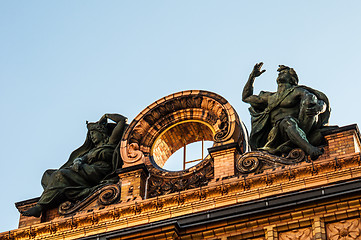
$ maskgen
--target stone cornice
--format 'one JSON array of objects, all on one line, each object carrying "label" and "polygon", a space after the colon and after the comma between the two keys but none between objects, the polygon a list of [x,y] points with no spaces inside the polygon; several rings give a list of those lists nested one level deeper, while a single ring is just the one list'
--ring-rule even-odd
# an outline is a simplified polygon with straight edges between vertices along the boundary
[{"label": "stone cornice", "polygon": [[60,238],[74,239],[97,234],[156,222],[162,220],[224,207],[264,198],[316,187],[323,186],[346,180],[361,178],[360,153],[353,153],[334,158],[323,159],[309,163],[304,162],[284,168],[268,170],[260,174],[252,174],[211,182],[205,187],[180,192],[144,200],[116,204],[89,212],[81,212],[70,217],[60,217],[56,220],[18,229],[0,234],[0,239],[56,239]]}]

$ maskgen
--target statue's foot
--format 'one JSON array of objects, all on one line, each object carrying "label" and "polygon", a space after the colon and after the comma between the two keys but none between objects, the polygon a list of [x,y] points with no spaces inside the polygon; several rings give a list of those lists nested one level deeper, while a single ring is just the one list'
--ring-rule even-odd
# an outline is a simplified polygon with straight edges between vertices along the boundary
[{"label": "statue's foot", "polygon": [[321,149],[317,147],[312,147],[309,152],[309,153],[311,160],[316,160],[319,156],[323,154],[324,151],[322,147]]},{"label": "statue's foot", "polygon": [[27,216],[40,217],[42,212],[42,207],[39,205],[37,205],[31,208],[26,211],[22,211],[21,213],[23,216]]}]

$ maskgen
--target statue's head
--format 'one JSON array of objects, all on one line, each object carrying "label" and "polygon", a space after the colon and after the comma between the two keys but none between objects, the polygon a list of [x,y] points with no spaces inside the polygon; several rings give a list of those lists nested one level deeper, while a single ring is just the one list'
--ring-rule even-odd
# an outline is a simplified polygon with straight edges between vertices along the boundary
[{"label": "statue's head", "polygon": [[277,78],[277,83],[285,83],[287,82],[293,85],[298,85],[298,77],[294,69],[284,65],[279,65],[279,68],[276,70],[280,73],[279,74]]},{"label": "statue's head", "polygon": [[97,144],[102,142],[105,143],[108,141],[109,137],[108,133],[108,129],[105,122],[98,122],[92,123],[86,122],[87,125],[89,136],[91,140],[94,144]]}]

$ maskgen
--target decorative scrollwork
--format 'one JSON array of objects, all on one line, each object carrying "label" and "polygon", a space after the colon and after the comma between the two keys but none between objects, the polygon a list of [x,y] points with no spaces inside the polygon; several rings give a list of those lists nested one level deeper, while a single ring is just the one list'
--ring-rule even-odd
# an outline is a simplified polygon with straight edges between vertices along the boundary
[{"label": "decorative scrollwork", "polygon": [[132,143],[128,145],[127,150],[127,154],[123,159],[124,162],[129,164],[137,162],[142,160],[144,156],[143,152],[139,150],[139,145],[136,143]]},{"label": "decorative scrollwork", "polygon": [[287,159],[289,159],[295,163],[303,161],[305,159],[306,155],[304,151],[300,149],[293,149],[293,151],[292,149],[286,158]]},{"label": "decorative scrollwork", "polygon": [[215,134],[214,138],[215,142],[222,142],[223,138],[226,136],[227,132],[227,130],[223,130],[219,131]]},{"label": "decorative scrollwork", "polygon": [[150,169],[152,177],[149,179],[148,192],[148,197],[155,197],[185,190],[199,187],[206,186],[211,179],[213,179],[214,173],[213,167],[213,163],[211,158],[205,160],[200,164],[196,170],[188,172],[186,170],[183,172],[174,172],[175,174],[165,179],[161,176],[163,175],[155,169]]},{"label": "decorative scrollwork", "polygon": [[70,214],[82,209],[92,202],[98,198],[98,203],[102,205],[107,205],[111,204],[115,202],[119,199],[120,193],[120,188],[118,184],[114,184],[110,185],[106,185],[97,189],[85,199],[79,202],[74,203],[69,201],[63,202],[65,203],[60,204],[58,210],[59,214],[64,215]]},{"label": "decorative scrollwork", "polygon": [[224,140],[224,139],[227,135],[229,126],[228,118],[226,113],[224,109],[222,109],[219,115],[218,121],[217,122],[219,130],[216,134],[215,133],[214,139],[216,142],[220,142]]},{"label": "decorative scrollwork", "polygon": [[256,171],[264,165],[269,165],[273,166],[278,165],[288,165],[295,164],[302,161],[306,159],[306,155],[304,151],[300,149],[293,149],[288,155],[287,157],[281,157],[270,154],[266,152],[256,151],[258,152],[248,152],[242,155],[237,159],[235,164],[238,171],[242,173],[250,173]]},{"label": "decorative scrollwork", "polygon": [[74,207],[74,203],[70,202],[71,201],[66,201],[59,205],[59,209],[58,210],[60,214],[65,214]]},{"label": "decorative scrollwork", "polygon": [[241,144],[245,139],[246,134],[240,126],[240,121],[237,114],[229,103],[223,97],[211,92],[199,90],[190,90],[172,94],[162,98],[150,105],[133,120],[123,135],[121,143],[120,152],[122,158],[124,162],[124,167],[134,166],[144,160],[148,155],[152,155],[153,144],[162,135],[164,131],[170,127],[190,120],[205,123],[212,131],[212,136],[216,146],[225,143],[237,142]]},{"label": "decorative scrollwork", "polygon": [[118,185],[111,185],[104,187],[100,193],[98,198],[98,202],[103,205],[108,205],[113,203],[119,198],[120,194],[120,189]]},{"label": "decorative scrollwork", "polygon": [[257,157],[251,157],[246,156],[239,158],[236,162],[236,166],[237,170],[243,173],[247,173],[252,172],[257,169],[259,165],[259,161]]}]

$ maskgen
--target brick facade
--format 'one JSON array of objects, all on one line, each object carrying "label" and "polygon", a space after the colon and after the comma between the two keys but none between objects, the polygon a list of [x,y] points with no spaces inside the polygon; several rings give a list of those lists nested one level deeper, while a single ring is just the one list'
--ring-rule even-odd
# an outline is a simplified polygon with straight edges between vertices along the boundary
[{"label": "brick facade", "polygon": [[[132,151],[140,151],[142,155],[136,162],[129,161],[127,166],[119,170],[120,182],[89,197],[88,202],[73,213],[61,215],[56,208],[49,210],[40,218],[21,217],[18,229],[0,233],[0,239],[144,239],[212,239],[224,240],[247,239],[259,240],[310,239],[361,239],[361,177],[360,134],[356,124],[334,129],[325,133],[324,155],[314,161],[306,160],[295,164],[266,168],[262,171],[244,174],[238,171],[235,165],[236,159],[245,154],[240,122],[236,114],[224,100],[216,95],[190,91],[170,95],[151,105],[138,116],[123,139],[123,154],[129,152],[130,144],[136,144]],[[191,142],[198,136],[209,138],[210,134],[218,135],[220,140],[209,150],[210,156],[198,165],[185,171],[175,172],[167,172],[155,168],[152,154],[160,154],[162,163],[169,154],[160,152],[163,150],[173,152],[178,148],[173,144],[181,134],[186,133],[185,140]],[[182,96],[191,96],[193,102],[185,103],[185,109],[175,110],[162,118],[149,120],[149,113]],[[109,198],[113,196],[111,190],[120,194],[116,201],[109,204],[101,201],[99,197]],[[24,210],[34,205],[37,199],[17,203],[18,208]],[[159,145],[153,146],[159,139],[165,142],[174,149],[164,149]],[[159,192],[153,197],[149,197],[151,183]],[[224,115],[213,114],[222,112],[222,108],[227,109],[228,122],[224,121]],[[193,116],[189,109],[199,106],[198,113]],[[154,176],[164,180],[158,186],[156,181],[151,181]],[[144,134],[144,138],[137,138],[133,131]],[[220,122],[228,123],[227,131],[221,131],[225,129]],[[207,114],[202,117],[198,114],[203,109]],[[147,125],[143,118],[156,123]],[[218,110],[210,110],[210,101],[213,108],[218,106]],[[202,171],[207,167],[213,171],[207,172]],[[188,117],[194,117],[197,121],[192,122]],[[183,185],[183,190],[179,190],[179,185]],[[171,184],[164,184],[175,179]],[[210,118],[211,113],[216,119]],[[197,180],[203,183],[197,185]]]}]

